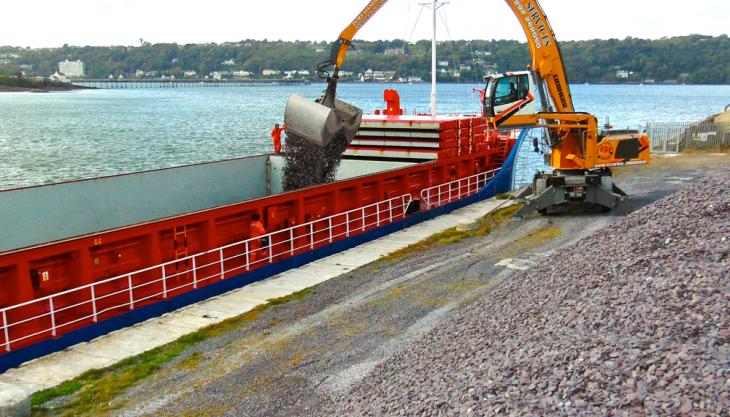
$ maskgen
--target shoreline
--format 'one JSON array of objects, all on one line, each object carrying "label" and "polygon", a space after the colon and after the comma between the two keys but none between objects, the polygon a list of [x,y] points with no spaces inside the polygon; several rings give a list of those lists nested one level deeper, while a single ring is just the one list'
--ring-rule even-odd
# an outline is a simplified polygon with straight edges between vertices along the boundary
[{"label": "shoreline", "polygon": [[28,92],[35,93],[65,92],[78,90],[95,89],[91,87],[71,86],[49,86],[41,87],[19,86],[8,86],[0,85],[0,93]]}]

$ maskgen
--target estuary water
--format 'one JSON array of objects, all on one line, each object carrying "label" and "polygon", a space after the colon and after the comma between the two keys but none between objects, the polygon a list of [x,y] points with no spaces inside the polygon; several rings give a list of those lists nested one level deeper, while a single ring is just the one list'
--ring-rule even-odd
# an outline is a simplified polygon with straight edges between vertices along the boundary
[{"label": "estuary water", "polygon": [[[313,99],[322,93],[324,84],[306,86],[270,86],[95,90],[83,90],[64,93],[0,93],[0,189],[5,189],[152,169],[263,153],[271,150],[270,131],[274,124],[282,121],[287,97],[294,92]],[[603,124],[608,116],[615,127],[642,128],[647,122],[694,121],[722,111],[730,102],[730,86],[586,85],[573,85],[572,91],[576,109],[594,113]],[[338,97],[370,112],[383,106],[383,88],[395,88],[400,92],[402,106],[408,113],[428,111],[430,84],[343,84],[338,87]],[[438,113],[480,113],[477,84],[445,84],[438,86]]]}]

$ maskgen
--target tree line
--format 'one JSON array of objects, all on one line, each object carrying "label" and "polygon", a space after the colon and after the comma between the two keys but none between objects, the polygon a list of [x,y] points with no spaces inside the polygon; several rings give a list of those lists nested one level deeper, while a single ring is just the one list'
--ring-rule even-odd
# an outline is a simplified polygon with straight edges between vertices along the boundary
[{"label": "tree line", "polygon": [[[217,71],[227,74],[243,70],[253,73],[253,78],[260,78],[263,70],[309,70],[311,75],[295,77],[315,78],[314,67],[329,56],[330,46],[327,42],[251,40],[218,44],[151,44],[141,40],[140,46],[82,47],[65,45],[59,48],[34,49],[6,46],[0,48],[0,73],[11,74],[24,73],[26,77],[48,76],[57,70],[58,61],[79,59],[85,63],[86,78],[134,77],[143,72],[151,76],[184,76],[185,71],[195,71],[199,78]],[[635,38],[560,42],[570,81],[575,83],[652,82],[675,82],[701,84],[730,84],[730,40],[727,35],[715,36],[692,35],[651,40]],[[508,40],[459,40],[440,42],[438,52],[440,81],[480,82],[486,73],[525,69],[531,60],[527,43]],[[367,70],[396,71],[396,78],[419,77],[425,80],[430,78],[430,41],[407,42],[402,40],[386,41],[355,41],[343,69],[357,75]]]}]

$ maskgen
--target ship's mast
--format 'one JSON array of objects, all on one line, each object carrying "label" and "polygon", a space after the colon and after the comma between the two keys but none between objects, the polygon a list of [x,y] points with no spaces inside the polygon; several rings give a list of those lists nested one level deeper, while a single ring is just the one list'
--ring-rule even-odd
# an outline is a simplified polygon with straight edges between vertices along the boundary
[{"label": "ship's mast", "polygon": [[430,109],[431,114],[434,118],[436,115],[436,78],[437,56],[436,52],[437,46],[437,10],[450,2],[434,0],[430,3],[420,3],[420,5],[431,8],[433,16],[432,20],[433,24],[432,41],[431,79],[431,86]]}]

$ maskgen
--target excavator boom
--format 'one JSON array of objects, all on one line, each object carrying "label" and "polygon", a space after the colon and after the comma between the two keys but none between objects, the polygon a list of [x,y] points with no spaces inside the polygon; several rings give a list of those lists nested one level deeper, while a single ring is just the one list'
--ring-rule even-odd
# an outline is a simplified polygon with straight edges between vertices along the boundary
[{"label": "excavator boom", "polygon": [[539,3],[533,0],[505,0],[519,21],[527,38],[533,61],[532,70],[544,79],[549,95],[555,102],[555,112],[573,112],[574,108],[567,77],[560,50],[553,31],[546,16]]}]

